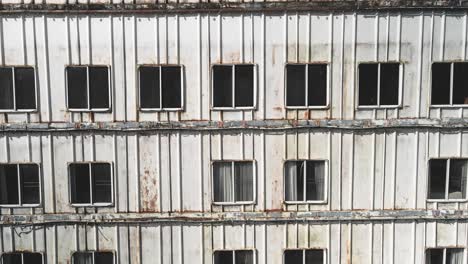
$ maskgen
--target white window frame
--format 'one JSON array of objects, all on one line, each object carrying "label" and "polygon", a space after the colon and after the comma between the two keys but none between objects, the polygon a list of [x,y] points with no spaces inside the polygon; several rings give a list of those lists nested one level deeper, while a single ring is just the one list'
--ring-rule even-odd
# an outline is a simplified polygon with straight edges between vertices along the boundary
[{"label": "white window frame", "polygon": [[287,251],[297,250],[301,250],[303,253],[303,263],[301,264],[305,264],[305,255],[306,257],[305,251],[312,250],[322,250],[323,254],[323,264],[324,264],[328,263],[327,254],[327,249],[323,248],[288,248],[283,250],[282,259],[282,263],[285,264],[286,264],[285,253]]},{"label": "white window frame", "polygon": [[[140,112],[161,112],[182,111],[186,108],[184,106],[185,98],[185,91],[184,86],[185,88],[184,75],[185,69],[184,65],[170,64],[162,64],[154,65],[148,64],[143,64],[138,66],[137,72],[138,76],[137,80],[138,84],[137,83],[138,105]],[[140,96],[141,92],[140,79],[140,69],[143,67],[150,67],[159,68],[159,102],[160,108],[145,108],[141,107],[141,100]],[[180,71],[181,85],[181,98],[180,107],[176,108],[163,108],[162,95],[163,94],[162,87],[162,67],[179,67],[181,72]]]},{"label": "white window frame", "polygon": [[[285,160],[283,163],[283,200],[285,204],[292,204],[290,205],[297,204],[327,204],[328,202],[328,195],[329,173],[329,164],[328,160],[324,159],[293,159],[291,160]],[[315,161],[321,161],[325,162],[325,171],[324,194],[324,199],[322,200],[315,200],[293,201],[287,201],[286,198],[286,163],[289,162],[300,162]],[[306,195],[306,180],[307,174],[306,176],[307,170],[305,165],[304,172],[304,199]]]},{"label": "white window frame", "polygon": [[[357,110],[368,109],[396,109],[402,107],[403,89],[404,63],[397,61],[376,62],[374,61],[369,62],[365,61],[357,63],[356,76],[356,83],[355,81],[356,92],[355,101]],[[398,104],[394,105],[380,105],[380,85],[381,65],[383,64],[399,64],[399,82],[398,87]],[[377,75],[378,73],[377,80],[377,105],[360,105],[359,100],[360,89],[359,85],[360,65],[363,64],[378,64]]]},{"label": "white window frame", "polygon": [[71,258],[71,263],[74,264],[75,264],[75,262],[74,255],[78,253],[91,253],[93,255],[93,259],[92,260],[93,264],[95,263],[95,254],[98,253],[112,253],[113,257],[113,264],[116,264],[116,255],[114,251],[76,251],[72,253]]},{"label": "white window frame", "polygon": [[[68,186],[69,192],[69,202],[72,207],[109,207],[114,206],[114,175],[113,162],[103,161],[94,161],[90,162],[69,162],[67,165],[68,180],[69,182]],[[90,193],[90,203],[72,203],[72,186],[70,166],[73,164],[85,164],[89,165]],[[93,203],[93,189],[92,185],[93,183],[92,164],[102,164],[100,163],[110,164],[111,190],[111,202],[107,203]]]},{"label": "white window frame", "polygon": [[24,254],[29,254],[27,253],[34,254],[40,254],[42,258],[42,264],[44,264],[44,254],[41,252],[27,252],[20,251],[16,252],[6,252],[0,253],[0,263],[3,264],[3,257],[4,255],[15,254],[20,254],[21,256],[21,262],[23,262],[18,264],[20,264],[24,263]]},{"label": "white window frame", "polygon": [[[108,65],[67,65],[65,68],[65,81],[66,87],[65,91],[67,111],[71,112],[110,112],[112,109],[112,89],[113,85],[111,75],[111,67]],[[90,94],[90,90],[89,69],[91,67],[106,67],[108,75],[108,90],[109,108],[91,108],[90,102],[91,100]],[[68,84],[68,68],[86,68],[87,77],[87,108],[70,108],[68,98],[69,89]]]},{"label": "white window frame", "polygon": [[[454,69],[454,64],[457,63],[468,63],[468,61],[433,61],[431,65],[430,82],[431,87],[430,88],[429,103],[429,107],[434,109],[441,108],[468,108],[468,104],[453,104],[453,89]],[[450,102],[449,104],[433,105],[432,102],[432,87],[433,69],[433,65],[439,63],[445,63],[450,64],[450,82],[449,86],[450,92]]]},{"label": "white window frame", "polygon": [[[212,64],[210,72],[211,78],[210,77],[211,94],[210,103],[211,103],[210,107],[212,111],[230,111],[251,110],[256,110],[257,104],[257,78],[258,80],[257,73],[257,64],[251,63],[245,63],[231,64]],[[232,107],[214,107],[214,75],[213,71],[215,66],[231,66],[232,68]],[[235,107],[235,66],[252,66],[253,70],[253,106],[245,106]]]},{"label": "white window frame", "polygon": [[[42,204],[42,183],[41,168],[39,163],[31,162],[13,163],[15,162],[11,163],[0,163],[0,165],[16,165],[17,171],[18,189],[19,203],[17,204],[0,204],[0,208],[25,208],[40,207]],[[22,165],[36,165],[38,169],[39,192],[39,203],[35,204],[23,204],[22,201],[22,190],[20,173],[19,166]]]},{"label": "white window frame", "polygon": [[[0,113],[30,113],[37,112],[38,110],[38,105],[37,86],[37,82],[36,69],[34,66],[30,65],[14,65],[10,66],[8,65],[6,66],[1,66],[0,68],[11,68],[12,72],[13,97],[13,108],[11,109],[0,109]],[[15,69],[18,68],[31,68],[33,69],[34,77],[34,84],[35,104],[35,108],[31,109],[17,109],[16,102],[16,90],[15,73]]]},{"label": "white window frame", "polygon": [[428,256],[428,251],[431,250],[443,250],[443,264],[446,263],[447,248],[448,249],[458,249],[463,250],[463,257],[464,255],[463,263],[466,263],[467,261],[467,256],[466,249],[462,247],[435,247],[431,248],[426,248],[425,252],[424,253],[424,260],[426,264]]},{"label": "white window frame", "polygon": [[235,255],[236,255],[235,252],[240,251],[251,251],[253,255],[253,263],[251,264],[255,264],[257,263],[256,259],[257,261],[256,253],[256,249],[248,248],[244,249],[217,249],[213,251],[212,258],[212,263],[215,264],[215,253],[218,252],[233,252],[233,264],[237,263],[234,261],[236,260]]},{"label": "white window frame", "polygon": [[[215,160],[211,161],[211,167],[210,171],[211,175],[210,180],[211,178],[211,200],[213,205],[251,205],[256,204],[257,194],[257,188],[256,184],[257,178],[257,168],[256,161],[254,160]],[[231,164],[231,169],[233,177],[235,177],[234,173],[235,169],[234,164],[238,162],[251,162],[253,167],[252,166],[253,173],[252,178],[253,176],[253,200],[251,201],[235,201],[235,196],[233,202],[216,202],[214,198],[215,194],[214,185],[214,164],[217,163],[228,163],[230,162]],[[234,185],[233,183],[233,188],[235,189],[235,183]],[[234,189],[234,197],[235,195],[235,191]]]},{"label": "white window frame", "polygon": [[432,160],[445,160],[445,158],[447,163],[446,167],[445,198],[443,199],[432,199],[428,198],[430,194],[430,190],[431,189],[427,188],[427,202],[445,202],[449,203],[454,202],[464,202],[468,201],[468,175],[467,178],[467,184],[466,188],[467,192],[464,199],[449,199],[448,196],[449,192],[450,168],[450,161],[453,160],[465,160],[468,164],[468,158],[454,157],[456,158],[438,157],[433,157],[435,158],[430,158],[427,163],[427,186],[429,186],[429,183],[431,179],[430,162]]},{"label": "white window frame", "polygon": [[[315,110],[313,109],[319,110],[330,109],[330,89],[331,85],[330,66],[330,62],[310,62],[308,63],[286,63],[284,66],[284,77],[285,75],[284,82],[284,103],[285,109],[290,110],[309,110],[307,109]],[[327,73],[326,76],[326,104],[323,106],[308,106],[308,75],[309,65],[322,65],[326,66]],[[287,65],[301,66],[305,66],[306,69],[305,74],[305,106],[288,106],[287,103]]]}]

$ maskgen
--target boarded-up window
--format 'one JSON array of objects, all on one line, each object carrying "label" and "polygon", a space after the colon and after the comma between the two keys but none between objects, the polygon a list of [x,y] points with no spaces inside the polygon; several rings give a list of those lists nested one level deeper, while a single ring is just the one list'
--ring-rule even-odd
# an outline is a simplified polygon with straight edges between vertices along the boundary
[{"label": "boarded-up window", "polygon": [[86,111],[93,111],[108,110],[110,107],[110,93],[109,68],[105,66],[70,66],[66,68],[67,78],[67,93],[68,107],[71,110]]},{"label": "boarded-up window", "polygon": [[221,251],[215,251],[214,254],[214,264],[253,264],[254,262],[254,255],[252,250],[225,250]]},{"label": "boarded-up window", "polygon": [[361,63],[359,66],[359,80],[358,84],[359,86],[358,105],[361,106],[383,107],[390,106],[396,106],[399,104],[400,76],[400,63]]},{"label": "boarded-up window", "polygon": [[5,110],[13,111],[36,110],[36,100],[35,79],[34,68],[30,67],[0,67],[0,111]]},{"label": "boarded-up window", "polygon": [[289,107],[323,107],[327,105],[327,64],[288,64],[286,67],[286,105]]},{"label": "boarded-up window", "polygon": [[440,62],[432,64],[432,85],[431,104],[435,106],[454,105],[468,105],[468,62],[457,62],[453,63],[447,62]]},{"label": "boarded-up window", "polygon": [[182,67],[178,66],[143,66],[139,68],[140,108],[143,110],[181,109],[182,105]]},{"label": "boarded-up window", "polygon": [[320,161],[308,160],[306,161],[287,161],[285,164],[285,200],[291,202],[323,201],[325,198],[326,161]]},{"label": "boarded-up window", "polygon": [[231,203],[240,202],[253,202],[254,184],[254,169],[253,162],[249,161],[217,161],[213,163],[214,202],[219,202]]},{"label": "boarded-up window", "polygon": [[73,163],[69,165],[71,200],[71,204],[100,205],[104,205],[112,202],[112,178],[111,165],[108,163]]},{"label": "boarded-up window", "polygon": [[1,255],[1,259],[0,263],[5,264],[42,264],[43,262],[43,256],[41,253],[25,252],[14,252],[12,253],[4,253]]},{"label": "boarded-up window", "polygon": [[428,198],[433,199],[447,200],[466,199],[466,194],[468,171],[468,159],[431,159],[429,162],[429,175]]},{"label": "boarded-up window", "polygon": [[255,104],[255,82],[254,84],[255,69],[254,65],[244,64],[239,65],[215,65],[212,69],[212,91],[213,99],[212,103],[214,108],[252,108]]},{"label": "boarded-up window", "polygon": [[284,264],[323,264],[325,263],[325,259],[324,254],[325,256],[325,250],[319,249],[289,249],[284,251]]},{"label": "boarded-up window", "polygon": [[72,264],[113,264],[114,262],[114,254],[111,252],[75,252],[72,256]]},{"label": "boarded-up window", "polygon": [[0,205],[15,205],[19,206],[38,205],[40,200],[39,166],[36,164],[0,164]]},{"label": "boarded-up window", "polygon": [[463,264],[464,253],[464,249],[460,248],[435,248],[431,249],[427,249],[426,252],[426,264]]}]

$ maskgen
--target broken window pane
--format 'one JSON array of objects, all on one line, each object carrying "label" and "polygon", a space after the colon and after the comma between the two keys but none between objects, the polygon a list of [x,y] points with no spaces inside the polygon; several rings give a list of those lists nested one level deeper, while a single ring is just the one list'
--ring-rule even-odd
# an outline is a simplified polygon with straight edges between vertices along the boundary
[{"label": "broken window pane", "polygon": [[428,249],[426,252],[426,264],[444,264],[443,261],[444,249]]},{"label": "broken window pane", "polygon": [[305,264],[322,264],[324,263],[323,259],[324,251],[319,249],[320,250],[305,250]]},{"label": "broken window pane", "polygon": [[287,106],[306,106],[305,86],[306,88],[305,81],[305,69],[306,71],[305,65],[286,65],[287,82],[286,93],[287,103],[286,101]]},{"label": "broken window pane", "polygon": [[233,191],[234,187],[234,181],[232,173],[232,162],[214,162],[213,165],[213,173],[214,195],[214,202],[234,202],[234,195]]},{"label": "broken window pane", "polygon": [[319,201],[324,200],[325,182],[325,161],[306,161],[307,170],[306,181],[306,201]]},{"label": "broken window pane", "polygon": [[38,253],[23,253],[23,264],[42,264],[43,262],[42,254]]},{"label": "broken window pane", "polygon": [[468,104],[468,62],[463,62],[465,63],[454,63],[453,84],[453,104]]},{"label": "broken window pane", "polygon": [[447,159],[433,159],[429,161],[429,168],[430,170],[429,175],[430,179],[429,180],[429,199],[445,199],[446,173]]},{"label": "broken window pane", "polygon": [[237,250],[239,251],[235,251],[235,264],[253,264],[253,251],[251,250]]},{"label": "broken window pane", "polygon": [[235,107],[254,107],[254,65],[235,65]]},{"label": "broken window pane", "polygon": [[233,264],[233,251],[215,251],[214,254],[214,264]]},{"label": "broken window pane", "polygon": [[253,167],[251,162],[235,162],[234,168],[235,172],[235,191],[236,191],[235,195],[236,201],[253,201]]},{"label": "broken window pane", "polygon": [[92,171],[93,187],[93,203],[108,203],[112,202],[111,170],[110,164],[106,163],[92,163],[91,166]]},{"label": "broken window pane", "polygon": [[431,105],[446,105],[450,104],[450,81],[451,63],[433,63],[432,68],[432,86]]},{"label": "broken window pane", "polygon": [[68,103],[68,107],[72,109],[88,109],[87,75],[87,71],[86,67],[67,67],[67,73]]},{"label": "broken window pane", "polygon": [[375,64],[360,64],[359,67],[359,105],[364,106],[370,106],[377,105],[378,101],[377,100],[378,78],[378,64],[374,63]]},{"label": "broken window pane", "polygon": [[18,67],[14,69],[15,71],[15,89],[16,109],[36,109],[35,86],[35,82],[34,69],[31,67]]},{"label": "broken window pane", "polygon": [[308,106],[326,106],[327,102],[327,64],[309,64],[308,67]]},{"label": "broken window pane", "polygon": [[160,108],[160,93],[159,86],[160,76],[159,67],[153,67],[145,66],[139,68],[139,72],[140,76],[139,80],[140,84],[140,108]]},{"label": "broken window pane", "polygon": [[104,109],[109,108],[109,84],[108,67],[98,67],[94,66],[89,68],[89,82],[90,104],[91,104],[90,108],[95,109]]},{"label": "broken window pane", "polygon": [[227,66],[217,65],[213,67],[213,107],[233,107],[232,102],[232,77],[233,79],[232,72],[232,66]]},{"label": "broken window pane", "polygon": [[89,203],[91,202],[90,195],[90,177],[89,164],[75,163],[77,164],[70,164],[69,166],[71,190],[71,203],[75,203],[80,204]]},{"label": "broken window pane", "polygon": [[15,164],[0,164],[0,204],[6,205],[10,205],[19,204],[18,176],[17,165]]},{"label": "broken window pane", "polygon": [[21,182],[21,186],[22,204],[39,204],[40,200],[40,196],[39,173],[39,168],[37,164],[20,164],[19,166]]},{"label": "broken window pane", "polygon": [[285,250],[284,253],[284,264],[303,264],[303,250]]},{"label": "broken window pane", "polygon": [[163,108],[181,108],[181,67],[175,66],[164,66],[160,69],[162,69],[162,98]]},{"label": "broken window pane", "polygon": [[380,105],[398,105],[399,89],[399,63],[381,63],[380,66]]},{"label": "broken window pane", "polygon": [[466,198],[466,191],[468,172],[468,161],[461,159],[451,159],[450,162],[449,195],[449,199],[462,199]]},{"label": "broken window pane", "polygon": [[1,67],[0,70],[0,110],[14,109],[14,105],[13,100],[14,97],[13,90],[12,69],[13,68],[9,68]]},{"label": "broken window pane", "polygon": [[113,264],[114,258],[113,253],[109,252],[96,252],[94,253],[95,259],[95,263],[93,264]]}]

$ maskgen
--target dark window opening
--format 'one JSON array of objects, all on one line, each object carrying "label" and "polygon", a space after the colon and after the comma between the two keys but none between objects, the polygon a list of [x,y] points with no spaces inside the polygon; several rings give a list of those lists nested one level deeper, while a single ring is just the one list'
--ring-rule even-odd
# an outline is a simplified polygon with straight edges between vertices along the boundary
[{"label": "dark window opening", "polygon": [[320,249],[308,249],[304,250],[300,249],[293,249],[291,250],[285,250],[284,253],[284,264],[323,264],[324,262],[324,250]]},{"label": "dark window opening", "polygon": [[468,62],[456,62],[452,63],[448,62],[441,62],[439,63],[433,63],[432,68],[432,85],[431,104],[436,106],[439,105],[464,105],[468,104]]},{"label": "dark window opening", "polygon": [[431,105],[445,105],[450,104],[450,88],[451,76],[450,78],[451,72],[451,63],[434,63],[432,66],[432,86]]},{"label": "dark window opening", "polygon": [[229,108],[238,107],[254,107],[255,102],[254,101],[255,86],[254,81],[254,65],[215,65],[212,70],[213,76],[213,107],[225,107]]},{"label": "dark window opening", "polygon": [[36,109],[36,101],[35,80],[34,69],[31,67],[0,67],[0,110],[32,110]]},{"label": "dark window opening", "polygon": [[214,254],[214,264],[253,264],[253,251],[251,250],[235,250],[233,251],[215,251]]},{"label": "dark window opening", "polygon": [[468,63],[464,62],[466,63],[454,63],[454,70],[453,77],[454,81],[453,86],[453,104],[461,105],[466,104],[468,104]]},{"label": "dark window opening", "polygon": [[72,263],[75,264],[113,264],[114,262],[114,254],[111,252],[75,252],[72,257]]},{"label": "dark window opening", "polygon": [[[433,248],[435,249],[430,249],[426,250],[426,264],[461,264],[465,263],[463,261],[464,249],[460,248]],[[445,258],[445,263],[444,261]]]},{"label": "dark window opening", "polygon": [[67,92],[68,108],[76,110],[104,110],[110,108],[109,68],[104,66],[71,66],[66,68],[67,74]]},{"label": "dark window opening", "polygon": [[400,63],[363,63],[359,65],[359,93],[358,98],[359,102],[359,106],[395,106],[399,104],[400,69]]},{"label": "dark window opening", "polygon": [[249,161],[221,162],[218,161],[213,163],[214,202],[248,202],[253,201],[253,190],[254,178],[253,163]]},{"label": "dark window opening", "polygon": [[327,64],[304,64],[300,65],[296,64],[290,64],[286,66],[286,105],[290,107],[324,106],[327,105]]},{"label": "dark window opening", "polygon": [[3,253],[1,259],[1,263],[4,264],[42,264],[43,262],[43,258],[42,254],[38,253],[32,253],[24,252],[26,253],[21,253],[17,252],[19,253]]},{"label": "dark window opening", "polygon": [[37,164],[0,164],[0,205],[26,205],[39,204],[40,202],[39,168]]},{"label": "dark window opening", "polygon": [[71,197],[71,203],[76,204],[85,204],[108,203],[112,203],[112,177],[110,164],[106,163],[75,163],[69,165]]},{"label": "dark window opening", "polygon": [[311,160],[307,161],[287,161],[285,164],[285,201],[297,202],[299,201],[303,202],[310,201],[323,201],[325,198],[325,182],[326,178],[325,161],[316,161]]},{"label": "dark window opening", "polygon": [[429,188],[428,199],[466,199],[466,192],[468,173],[468,160],[464,159],[431,159],[429,162]]},{"label": "dark window opening", "polygon": [[139,68],[140,84],[140,105],[141,109],[178,109],[182,107],[182,68],[179,66],[144,66]]}]

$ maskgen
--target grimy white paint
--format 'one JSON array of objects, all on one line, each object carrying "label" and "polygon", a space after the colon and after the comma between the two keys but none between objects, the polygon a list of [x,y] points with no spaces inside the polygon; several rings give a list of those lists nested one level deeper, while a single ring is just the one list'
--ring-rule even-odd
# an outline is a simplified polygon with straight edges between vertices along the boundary
[{"label": "grimy white paint", "polygon": [[[117,263],[213,264],[213,251],[221,249],[254,249],[256,264],[283,264],[283,250],[293,248],[325,248],[327,264],[342,263],[425,263],[426,248],[451,247],[465,248],[464,263],[468,261],[468,201],[436,202],[427,200],[428,162],[430,158],[468,158],[468,107],[431,107],[431,66],[433,62],[467,61],[468,13],[462,7],[451,9],[423,8],[330,10],[252,10],[209,12],[203,10],[160,12],[122,10],[72,11],[55,12],[46,6],[42,11],[3,11],[0,15],[0,65],[30,65],[36,70],[37,112],[0,112],[0,163],[34,162],[40,165],[41,204],[32,208],[0,208],[0,252],[31,251],[44,253],[45,263],[70,263],[72,252],[94,250],[114,251]],[[71,112],[66,108],[65,67],[69,65],[105,65],[110,67],[111,110],[103,113]],[[221,63],[254,63],[256,97],[254,110],[218,111],[211,108],[211,65]],[[139,111],[137,67],[146,64],[183,66],[183,111]],[[357,108],[357,70],[359,62],[402,62],[401,103],[397,108]],[[105,207],[77,207],[70,204],[67,164],[82,161],[110,161],[113,169],[113,204]],[[285,63],[307,63],[322,62],[328,64],[328,106],[321,109],[285,109]],[[247,205],[213,205],[211,163],[215,160],[253,160],[255,164],[255,202]],[[288,204],[284,202],[284,161],[299,159],[327,160],[326,200],[322,203]]]}]

